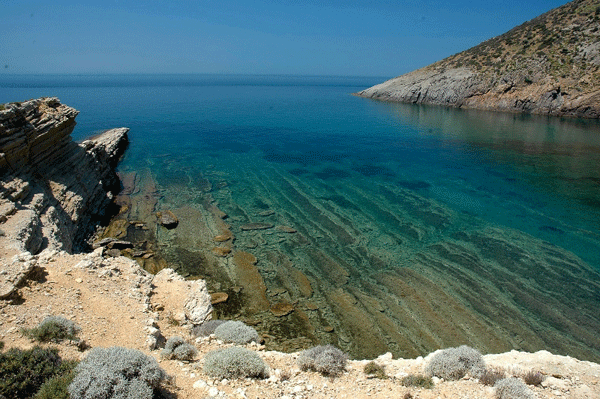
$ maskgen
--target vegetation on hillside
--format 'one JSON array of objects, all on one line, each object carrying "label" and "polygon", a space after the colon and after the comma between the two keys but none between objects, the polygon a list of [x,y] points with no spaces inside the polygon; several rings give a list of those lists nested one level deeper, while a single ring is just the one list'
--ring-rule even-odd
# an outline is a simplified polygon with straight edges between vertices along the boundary
[{"label": "vegetation on hillside", "polygon": [[562,82],[579,91],[586,91],[600,84],[600,0],[575,0],[565,5],[550,11],[515,28],[502,35],[495,37],[467,50],[449,57],[430,66],[436,68],[466,67],[494,80],[499,78],[516,83],[530,84],[549,77],[557,82]]}]

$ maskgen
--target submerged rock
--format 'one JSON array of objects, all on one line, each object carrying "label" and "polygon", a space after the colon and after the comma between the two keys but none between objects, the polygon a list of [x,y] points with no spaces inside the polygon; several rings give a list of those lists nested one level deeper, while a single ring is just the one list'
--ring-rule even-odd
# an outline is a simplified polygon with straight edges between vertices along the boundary
[{"label": "submerged rock", "polygon": [[285,302],[281,302],[283,303],[278,303],[271,306],[270,311],[277,317],[282,317],[287,315],[294,311],[294,307],[292,304]]},{"label": "submerged rock", "polygon": [[227,256],[230,252],[231,254],[231,249],[226,247],[214,247],[212,250],[213,253],[218,256],[223,257]]},{"label": "submerged rock", "polygon": [[264,230],[273,228],[274,226],[273,224],[265,223],[250,223],[240,226],[241,230],[245,231],[258,230]]},{"label": "submerged rock", "polygon": [[292,234],[297,232],[297,230],[292,228],[288,226],[280,225],[281,226],[277,226],[276,229],[281,232]]},{"label": "submerged rock", "polygon": [[213,305],[225,302],[228,300],[229,296],[227,293],[223,292],[218,292],[210,294],[211,298],[211,304]]},{"label": "submerged rock", "polygon": [[158,211],[156,215],[158,219],[160,224],[164,227],[168,229],[173,229],[177,227],[179,223],[179,222],[178,218],[169,210],[164,211],[160,212],[159,213]]}]

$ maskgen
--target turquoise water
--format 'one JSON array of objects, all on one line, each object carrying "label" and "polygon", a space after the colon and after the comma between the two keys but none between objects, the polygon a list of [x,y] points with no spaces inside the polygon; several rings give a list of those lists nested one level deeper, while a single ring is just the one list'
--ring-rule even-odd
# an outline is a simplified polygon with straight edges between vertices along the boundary
[{"label": "turquoise water", "polygon": [[[0,76],[0,103],[49,95],[81,111],[73,137],[81,139],[105,128],[130,126],[131,145],[120,167],[122,172],[149,170],[160,192],[159,209],[199,208],[206,195],[226,214],[236,236],[235,247],[254,254],[271,302],[282,299],[270,294],[283,288],[285,300],[296,304],[298,310],[287,318],[297,317],[306,301],[315,302],[318,311],[305,311],[305,321],[287,320],[310,327],[304,337],[313,342],[332,342],[359,356],[369,356],[386,349],[407,356],[424,353],[435,347],[469,343],[491,352],[513,348],[529,350],[546,349],[598,360],[600,356],[598,304],[600,295],[600,122],[494,113],[377,102],[349,95],[380,82],[385,78],[336,77],[176,75],[170,76]],[[175,230],[166,234],[158,232],[165,258],[190,275],[207,275],[184,264],[180,249],[200,254],[206,249]],[[244,232],[239,227],[254,221],[294,227],[298,234],[281,234],[272,229]],[[288,279],[288,263],[308,277],[313,292],[299,292]],[[281,322],[264,317],[261,321],[263,330],[292,340],[302,333],[281,331]],[[452,324],[438,324],[450,306],[448,298],[456,301],[452,309],[464,316]],[[367,350],[361,342],[371,334],[374,344]],[[209,190],[198,188],[201,179],[211,182]],[[324,326],[334,326],[333,333],[320,330]]]}]

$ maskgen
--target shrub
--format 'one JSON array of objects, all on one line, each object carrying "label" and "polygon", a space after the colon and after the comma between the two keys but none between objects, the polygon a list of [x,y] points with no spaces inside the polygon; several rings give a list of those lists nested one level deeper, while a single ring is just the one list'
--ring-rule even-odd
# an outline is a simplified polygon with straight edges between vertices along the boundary
[{"label": "shrub", "polygon": [[205,356],[204,369],[205,373],[214,378],[222,379],[225,378],[231,379],[248,377],[257,378],[266,378],[268,374],[265,362],[254,352],[244,348],[238,347],[232,347],[210,352]]},{"label": "shrub", "polygon": [[165,347],[161,354],[164,358],[171,359],[175,359],[185,361],[190,361],[197,355],[197,351],[195,347],[186,342],[183,338],[178,336],[175,336],[168,339],[165,345]]},{"label": "shrub", "polygon": [[408,387],[418,387],[422,388],[429,389],[433,388],[434,384],[431,376],[410,374],[401,379],[401,385]]},{"label": "shrub", "polygon": [[499,380],[494,386],[496,390],[496,399],[532,399],[533,395],[532,391],[520,380],[516,378],[504,378],[506,379]]},{"label": "shrub", "polygon": [[491,368],[493,369],[487,369],[483,372],[479,378],[480,383],[481,383],[488,386],[494,386],[496,382],[506,377],[506,376],[503,370],[497,369]]},{"label": "shrub", "polygon": [[119,347],[92,349],[88,355],[74,370],[77,374],[68,388],[71,399],[95,399],[128,398],[151,399],[155,391],[167,377],[166,373],[153,358],[145,355],[141,351]]},{"label": "shrub", "polygon": [[194,337],[206,337],[211,335],[215,333],[215,329],[222,324],[226,323],[228,320],[210,320],[198,325],[193,327],[192,333]]},{"label": "shrub", "polygon": [[339,374],[344,371],[348,357],[347,355],[337,348],[331,345],[321,345],[302,351],[299,356],[297,362],[302,371],[310,370],[319,372],[323,375],[327,375],[334,376]]},{"label": "shrub", "polygon": [[77,339],[77,334],[79,333],[80,329],[75,323],[61,316],[48,316],[36,327],[29,329],[22,329],[23,334],[30,338],[40,342],[59,342],[66,339],[73,340]]},{"label": "shrub", "polygon": [[217,338],[223,341],[238,344],[246,344],[252,342],[258,342],[259,337],[257,331],[240,321],[228,321],[220,325],[213,331]]},{"label": "shrub", "polygon": [[5,352],[0,354],[0,397],[12,398],[16,399],[25,398],[31,398],[47,380],[53,377],[61,372],[61,366],[62,362],[57,349],[45,349],[37,346],[28,350],[12,348]]},{"label": "shrub", "polygon": [[463,377],[469,372],[474,376],[479,377],[485,371],[485,364],[481,355],[478,351],[470,347],[464,345],[457,348],[449,348],[436,353],[431,359],[426,368],[427,372],[433,376],[450,380],[457,380]]},{"label": "shrub", "polygon": [[538,386],[542,383],[544,379],[544,375],[541,373],[537,371],[529,371],[523,375],[523,379],[526,384],[529,385]]},{"label": "shrub", "polygon": [[381,379],[386,379],[388,378],[386,374],[385,373],[384,367],[378,364],[373,361],[372,361],[366,364],[365,365],[363,370],[365,374],[369,375],[373,375],[378,378]]},{"label": "shrub", "polygon": [[64,361],[61,365],[59,373],[44,383],[34,397],[34,399],[69,399],[68,387],[74,378],[75,377],[75,373],[74,369],[79,362],[73,361]]}]

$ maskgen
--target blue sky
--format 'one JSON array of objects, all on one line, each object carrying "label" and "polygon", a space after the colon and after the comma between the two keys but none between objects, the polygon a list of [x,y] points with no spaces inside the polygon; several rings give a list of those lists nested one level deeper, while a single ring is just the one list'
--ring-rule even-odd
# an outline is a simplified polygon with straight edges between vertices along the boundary
[{"label": "blue sky", "polygon": [[397,76],[466,49],[563,4],[567,0],[429,0],[419,1],[387,0],[253,1],[236,0],[156,1],[108,0],[101,2],[79,1],[22,1],[0,0],[0,73],[209,73]]}]

